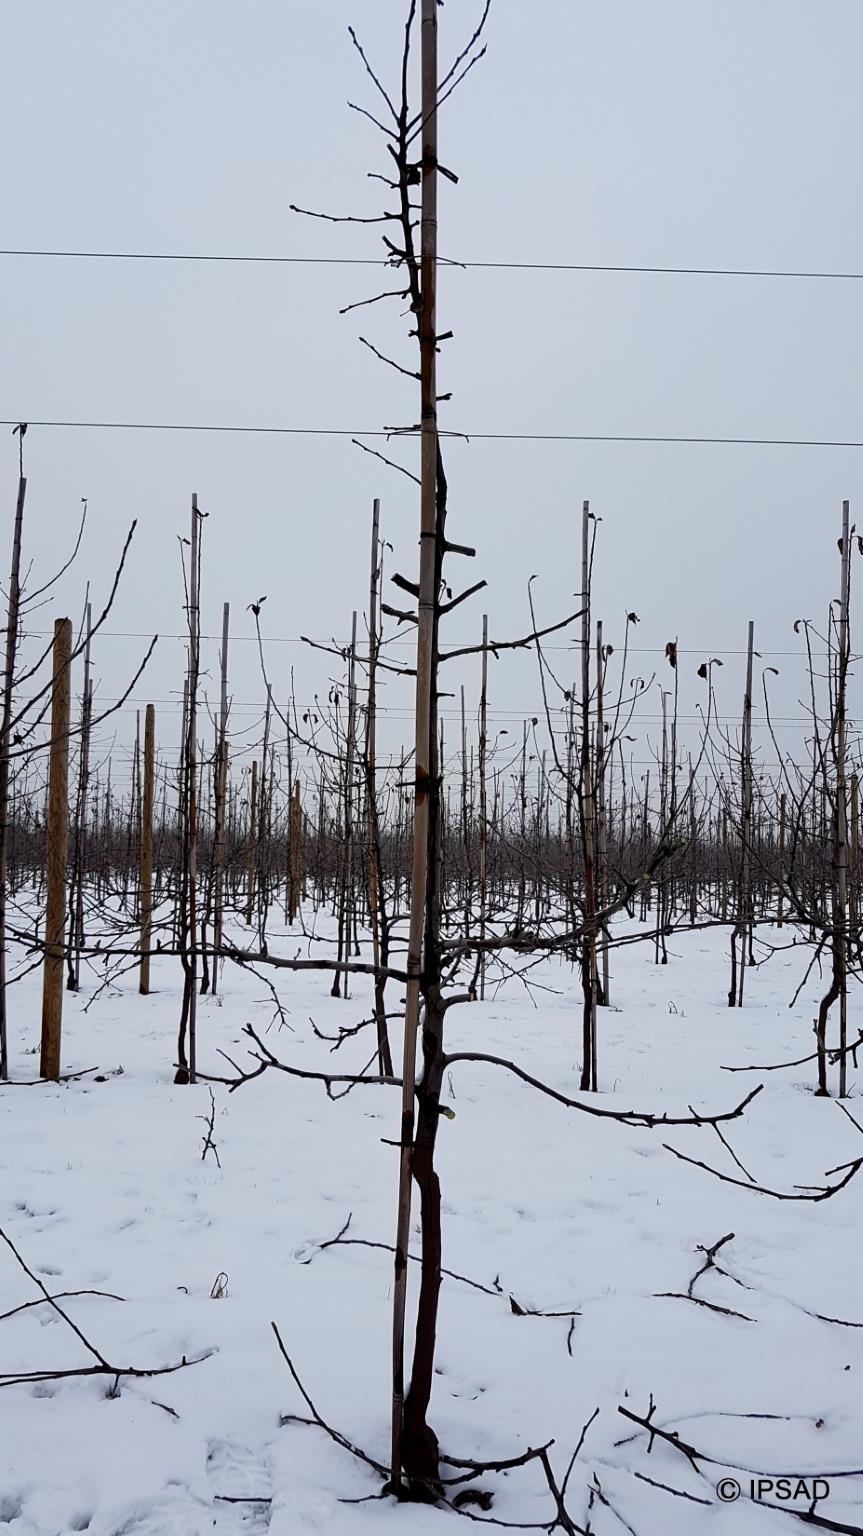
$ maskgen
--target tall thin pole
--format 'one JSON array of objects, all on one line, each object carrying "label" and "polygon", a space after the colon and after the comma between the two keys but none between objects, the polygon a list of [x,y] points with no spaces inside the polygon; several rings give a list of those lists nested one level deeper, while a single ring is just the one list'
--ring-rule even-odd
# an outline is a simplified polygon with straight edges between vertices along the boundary
[{"label": "tall thin pole", "polygon": [[582,511],[582,621],[581,644],[582,673],[581,684],[582,731],[580,761],[585,897],[585,911],[583,973],[583,1055],[580,1085],[582,1090],[596,1090],[596,1030],[597,982],[595,855],[595,807],[590,722],[590,676],[591,624],[590,577],[590,522],[589,501],[584,501]]},{"label": "tall thin pole", "polygon": [[[74,841],[71,865],[72,877],[69,910],[69,939],[67,951],[67,990],[78,991],[80,986],[81,951],[84,940],[84,904],[83,893],[85,858],[86,809],[89,775],[89,757],[91,706],[92,700],[90,674],[90,635],[92,619],[91,603],[86,602],[84,615],[85,633],[84,682],[82,693],[78,782],[74,819]],[[134,790],[134,765],[133,761],[132,786]],[[123,899],[125,903],[126,892],[124,888]]]},{"label": "tall thin pole", "polygon": [[265,871],[262,867],[263,851],[266,848],[269,804],[271,794],[272,774],[268,782],[267,765],[271,716],[271,698],[268,691],[265,709],[265,718],[262,748],[258,803],[258,817],[255,854],[257,874],[259,929],[259,938],[262,951],[266,949],[266,937],[265,932],[267,901],[267,886]]},{"label": "tall thin pole", "polygon": [[[353,888],[354,884],[353,855],[354,833],[354,769],[357,701],[355,660],[356,656],[357,613],[354,609],[352,616],[352,630],[348,669],[348,703],[345,778],[344,828],[345,845],[344,890],[345,960],[349,959],[354,908]],[[349,972],[344,975],[344,999],[349,997]]]},{"label": "tall thin pole", "polygon": [[152,926],[152,893],[153,811],[155,780],[155,712],[153,704],[148,704],[145,713],[143,788],[141,818],[140,879],[140,939],[141,953],[139,979],[139,993],[144,995],[150,994],[150,957]]},{"label": "tall thin pole", "polygon": [[191,568],[190,575],[188,728],[186,761],[188,780],[188,833],[187,856],[189,936],[188,965],[189,1004],[188,1013],[189,1049],[189,1081],[194,1084],[196,1079],[197,926],[197,691],[198,687],[200,623],[199,608],[199,548],[200,518],[197,495],[193,493],[191,512]]},{"label": "tall thin pole", "polygon": [[66,895],[66,868],[69,826],[68,803],[68,767],[70,711],[70,666],[72,635],[71,619],[63,618],[55,621],[54,633],[50,755],[46,841],[46,901],[40,1077],[58,1079],[60,1074]]},{"label": "tall thin pole", "polygon": [[779,816],[778,883],[777,926],[782,928],[784,919],[784,893],[786,849],[786,828],[787,806],[786,795],[783,791],[780,795]]},{"label": "tall thin pole", "polygon": [[415,730],[415,783],[410,915],[409,921],[402,1086],[399,1187],[394,1267],[391,1480],[395,1492],[402,1487],[401,1453],[405,1397],[404,1346],[411,1194],[417,1035],[419,1021],[423,931],[425,922],[429,811],[433,653],[434,644],[438,438],[436,396],[436,330],[438,55],[437,40],[437,0],[421,0],[421,203],[420,258],[421,307],[418,319],[421,385],[420,561],[417,635]]},{"label": "tall thin pole", "polygon": [[17,649],[20,600],[20,567],[23,519],[27,481],[22,472],[19,476],[8,598],[2,713],[0,720],[0,1080],[8,1080],[7,1002],[6,989],[6,902],[9,820],[10,741],[15,661]]},{"label": "tall thin pole", "polygon": [[744,699],[742,737],[741,786],[742,794],[742,838],[739,928],[741,945],[737,1006],[742,1007],[747,946],[751,922],[751,849],[752,827],[752,696],[754,640],[754,622],[749,620],[747,638],[746,689]]},{"label": "tall thin pole", "polygon": [[247,927],[252,925],[254,906],[258,813],[258,761],[256,757],[252,762],[251,775],[249,821],[249,838],[247,852],[247,886],[245,920]]},{"label": "tall thin pole", "polygon": [[373,502],[368,622],[369,646],[368,677],[368,699],[366,721],[366,803],[368,870],[368,891],[373,963],[375,970],[375,1006],[379,1072],[391,1074],[392,1068],[385,1013],[384,981],[377,973],[381,959],[378,875],[379,843],[376,772],[377,680],[377,665],[380,639],[379,630],[379,574],[381,570],[380,551],[380,501],[376,497]]},{"label": "tall thin pole", "polygon": [[859,918],[859,884],[860,862],[859,823],[860,815],[859,792],[859,779],[856,773],[851,775],[850,786],[850,829],[849,888],[849,922],[852,937],[856,935]]},{"label": "tall thin pole", "polygon": [[[487,789],[486,780],[487,758],[487,686],[488,664],[488,615],[482,614],[482,653],[478,765],[479,787],[479,878],[480,940],[482,945],[486,936],[487,912]],[[484,1001],[486,963],[485,952],[481,948],[479,964],[479,998]]]},{"label": "tall thin pole", "polygon": [[836,910],[834,921],[835,973],[839,982],[839,1046],[839,1098],[845,1098],[847,1090],[847,930],[848,904],[848,856],[846,764],[847,738],[846,691],[849,661],[850,540],[849,523],[849,502],[845,500],[842,507],[841,588],[839,619],[836,708],[837,714],[836,747]]},{"label": "tall thin pole", "polygon": [[[600,619],[596,625],[596,782],[596,903],[601,910],[604,906],[607,896],[607,866],[608,838],[606,796],[606,775],[607,769],[605,749],[604,694],[606,659],[603,643],[603,625]],[[609,958],[608,931],[603,932],[602,947],[602,978],[601,997],[604,1005],[609,1006]]]},{"label": "tall thin pole", "polygon": [[226,601],[223,606],[222,640],[220,658],[220,704],[216,772],[215,817],[213,864],[214,868],[214,912],[213,965],[211,992],[215,995],[217,988],[219,957],[222,945],[224,913],[224,867],[227,777],[228,661],[230,606]]}]

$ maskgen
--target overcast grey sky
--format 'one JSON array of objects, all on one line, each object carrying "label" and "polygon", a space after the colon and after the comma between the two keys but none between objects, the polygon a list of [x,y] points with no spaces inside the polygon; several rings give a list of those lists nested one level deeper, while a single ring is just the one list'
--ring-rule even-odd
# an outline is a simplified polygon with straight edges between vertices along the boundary
[{"label": "overcast grey sky", "polygon": [[[494,0],[486,57],[442,114],[440,157],[461,179],[441,190],[440,251],[456,259],[863,271],[860,72],[863,14],[857,0]],[[118,0],[36,0],[3,8],[3,247],[377,256],[377,231],[317,224],[290,214],[289,202],[366,215],[379,211],[381,189],[365,173],[386,167],[379,136],[345,102],[374,103],[346,30],[351,21],[386,79],[397,69],[404,10],[401,0]],[[527,629],[526,576],[537,571],[540,611],[549,621],[576,607],[581,498],[602,518],[596,609],[616,643],[627,608],[642,615],[636,643],[660,649],[673,634],[698,656],[741,650],[749,616],[763,650],[795,649],[794,617],[821,618],[838,581],[836,541],[843,496],[863,521],[863,452],[837,449],[476,442],[449,446],[451,535],[480,549],[467,578],[487,577],[489,590],[450,621],[453,640],[477,638],[483,606],[496,636]],[[447,426],[460,431],[863,439],[863,283],[667,276],[450,270],[441,275],[441,324],[456,331],[440,365]],[[362,333],[413,367],[406,319],[381,307],[340,318],[338,308],[383,286],[375,269],[2,260],[0,414],[4,417],[370,428],[417,419],[413,386],[376,362],[355,339]],[[28,550],[46,571],[69,542],[81,495],[89,498],[92,519],[75,582],[63,585],[63,602],[77,613],[85,576],[102,595],[128,521],[139,518],[134,555],[111,630],[178,632],[184,623],[176,534],[186,532],[191,491],[206,509],[203,626],[215,632],[227,598],[237,636],[253,634],[246,603],[266,592],[265,627],[279,637],[344,635],[366,598],[371,497],[381,496],[385,532],[407,574],[416,566],[415,488],[341,439],[31,430],[27,438]],[[524,660],[492,667],[492,705],[500,711],[537,712],[536,669]],[[299,698],[308,699],[327,673],[300,645],[272,647],[273,683],[284,697],[293,665]],[[174,699],[181,684],[182,645],[166,640],[135,698]],[[450,0],[440,14],[442,60],[457,52],[480,14],[479,0]],[[117,637],[97,647],[105,694],[116,692],[141,643]],[[253,644],[238,638],[231,658],[237,701],[261,701]],[[727,657],[720,702],[738,709],[742,659]],[[781,658],[783,710],[795,714],[800,672]],[[6,505],[13,507],[17,446],[5,428]],[[177,710],[160,704],[160,739],[178,740]],[[406,721],[392,723],[387,745],[411,738]],[[636,670],[648,674],[661,657],[644,653]]]}]

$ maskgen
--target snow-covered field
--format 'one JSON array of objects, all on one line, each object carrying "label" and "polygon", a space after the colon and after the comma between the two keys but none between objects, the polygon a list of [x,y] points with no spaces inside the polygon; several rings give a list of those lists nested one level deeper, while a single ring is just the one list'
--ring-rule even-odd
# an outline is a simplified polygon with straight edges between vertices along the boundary
[{"label": "snow-covered field", "polygon": [[[231,1093],[216,1085],[215,1157],[202,1155],[209,1088],[172,1085],[180,967],[168,959],[153,966],[153,995],[140,999],[130,978],[85,1011],[88,993],[64,999],[64,1070],[99,1069],[74,1083],[5,1087],[0,1094],[1,1228],[50,1292],[101,1291],[59,1302],[109,1364],[151,1369],[210,1352],[204,1361],[163,1377],[123,1379],[115,1396],[105,1375],[6,1385],[0,1393],[0,1528],[18,1536],[202,1536],[206,1533],[439,1532],[463,1517],[452,1511],[379,1501],[376,1476],[315,1427],[279,1423],[281,1415],[309,1413],[276,1346],[271,1319],[322,1417],[383,1463],[389,1435],[391,1254],[362,1245],[317,1249],[351,1220],[347,1236],[391,1244],[395,1226],[398,1090],[368,1086],[332,1103],[321,1086],[271,1072]],[[439,1140],[446,1266],[489,1290],[445,1279],[432,1422],[448,1454],[502,1459],[552,1439],[551,1463],[562,1478],[583,1426],[598,1406],[568,1483],[567,1509],[583,1529],[595,1480],[590,1529],[598,1536],[793,1531],[804,1497],[773,1514],[748,1498],[750,1475],[827,1476],[832,1486],[815,1513],[841,1531],[863,1524],[863,1477],[830,1475],[863,1467],[860,1384],[863,1373],[863,1176],[826,1202],[783,1201],[721,1182],[664,1150],[665,1143],[747,1182],[713,1129],[631,1129],[560,1107],[498,1068],[465,1063],[452,1068]],[[649,945],[614,952],[612,1009],[599,1014],[600,1103],[674,1113],[731,1107],[760,1080],[766,1085],[743,1119],[723,1129],[736,1156],[757,1181],[792,1195],[863,1152],[863,1136],[833,1102],[813,1097],[813,1064],[782,1072],[727,1074],[720,1065],[787,1061],[809,1053],[816,980],[792,1010],[787,1007],[804,964],[798,950],[749,973],[744,1011],[726,1009],[725,937],[709,931],[674,938],[668,967],[654,967]],[[575,975],[556,960],[532,970],[533,995],[517,983],[448,1015],[449,1047],[501,1053],[568,1094],[577,1094],[579,1014]],[[359,1069],[373,1047],[367,1030],[332,1056],[308,1023],[330,1033],[370,1012],[370,979],[355,978],[350,1002],[329,997],[329,977],[277,974],[291,1029],[271,1027],[267,1044],[290,1063]],[[0,1370],[14,1374],[92,1366],[94,1357],[46,1301],[0,1320]],[[268,1029],[273,1003],[257,978],[228,966],[221,999],[199,1001],[199,1069],[228,1074],[220,1049],[245,1060],[244,1022]],[[474,1519],[552,1526],[556,1510],[537,1464],[479,1481],[495,1494],[490,1513],[471,1507]],[[11,992],[13,1075],[35,1077],[41,991],[35,973]],[[647,1436],[617,1410],[646,1414],[652,1394],[656,1420],[714,1459],[700,1478],[676,1450]],[[41,1293],[0,1243],[0,1310],[5,1314]],[[730,1316],[681,1298],[709,1246],[732,1233],[694,1295],[745,1316]],[[722,1476],[737,1476],[744,1496],[724,1505],[713,1490]],[[272,936],[271,951],[296,953],[296,939]],[[577,1316],[518,1316],[517,1306]]]}]

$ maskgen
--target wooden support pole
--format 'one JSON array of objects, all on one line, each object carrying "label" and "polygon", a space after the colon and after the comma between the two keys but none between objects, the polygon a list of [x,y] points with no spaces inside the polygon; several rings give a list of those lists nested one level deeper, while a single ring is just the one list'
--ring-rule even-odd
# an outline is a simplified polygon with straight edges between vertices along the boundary
[{"label": "wooden support pole", "polygon": [[23,520],[27,482],[22,472],[19,479],[13,534],[13,547],[9,582],[2,704],[0,719],[0,1081],[8,1078],[7,1004],[6,983],[6,918],[7,862],[10,818],[9,810],[10,762],[9,755],[20,601],[20,572]]},{"label": "wooden support pole", "polygon": [[[606,781],[607,769],[605,746],[604,691],[607,662],[603,639],[603,627],[601,619],[596,625],[596,735],[595,739],[596,797],[596,900],[600,909],[604,907],[608,893],[608,833]],[[602,978],[600,995],[604,1006],[609,1006],[609,933],[606,928],[602,934],[601,956],[602,960]]]},{"label": "wooden support pole", "polygon": [[84,683],[82,697],[79,756],[78,786],[74,817],[74,846],[71,866],[72,882],[69,911],[69,944],[67,956],[67,990],[78,991],[80,986],[81,951],[84,943],[84,901],[83,897],[86,831],[86,807],[89,777],[90,730],[92,710],[91,658],[90,652],[92,609],[89,600],[85,608],[85,624]]},{"label": "wooden support pole", "polygon": [[778,880],[777,922],[777,926],[782,928],[784,920],[784,891],[785,879],[786,843],[787,799],[784,791],[780,795],[779,818]]},{"label": "wooden support pole", "polygon": [[849,915],[850,935],[851,939],[855,938],[859,921],[859,884],[860,862],[859,820],[860,814],[859,791],[859,779],[856,773],[850,778],[850,816]]},{"label": "wooden support pole", "polygon": [[[487,912],[487,715],[488,641],[488,615],[482,614],[482,653],[478,764],[479,786],[479,876],[480,940],[483,944],[486,938]],[[481,949],[479,964],[479,1000],[485,999],[485,973],[486,967],[485,952]]]},{"label": "wooden support pole", "polygon": [[200,617],[199,594],[200,554],[200,518],[197,495],[193,493],[191,511],[191,536],[189,602],[189,671],[186,762],[187,782],[187,850],[188,914],[188,1062],[189,1082],[194,1085],[196,1078],[197,928],[197,846],[198,824],[197,789],[197,697],[200,661]]},{"label": "wooden support pole", "polygon": [[597,1086],[596,1042],[596,1016],[598,987],[596,917],[594,764],[592,759],[590,710],[591,690],[590,675],[591,627],[591,547],[589,502],[584,500],[582,511],[582,619],[581,648],[582,676],[580,765],[582,841],[584,869],[584,920],[582,965],[583,971],[582,1066],[580,1082],[581,1091],[595,1091]]},{"label": "wooden support pole", "polygon": [[247,885],[245,919],[246,925],[252,926],[254,907],[258,814],[258,762],[255,758],[252,763],[251,774],[249,825],[249,839],[247,851]]},{"label": "wooden support pole", "polygon": [[290,835],[290,869],[289,874],[290,898],[289,921],[293,922],[297,915],[300,903],[304,895],[303,830],[303,817],[300,784],[298,777],[294,783],[294,789],[290,811],[291,820]]},{"label": "wooden support pole", "polygon": [[66,618],[55,621],[54,636],[49,779],[46,836],[46,908],[40,1077],[58,1080],[60,1073],[66,895],[66,868],[69,826],[68,803],[68,767],[70,711],[70,663],[72,640],[72,620]]},{"label": "wooden support pole", "polygon": [[[354,869],[353,865],[354,841],[355,752],[357,707],[356,668],[357,611],[352,612],[352,631],[348,671],[348,705],[345,780],[345,817],[344,824],[345,846],[344,886],[345,894],[345,960],[350,958],[351,935],[354,918]],[[347,971],[344,976],[344,998],[348,1000],[350,975]]]},{"label": "wooden support pole", "polygon": [[836,868],[834,914],[834,972],[839,988],[839,1045],[842,1053],[839,1060],[839,1097],[844,1098],[847,1092],[847,982],[848,908],[847,745],[847,708],[846,695],[850,656],[849,606],[850,602],[850,555],[849,502],[844,500],[842,507],[841,566],[841,589],[838,630],[836,706],[835,863]]},{"label": "wooden support pole", "polygon": [[150,962],[152,898],[153,813],[155,779],[155,712],[153,704],[147,704],[145,716],[143,788],[141,820],[140,871],[140,936],[141,954],[139,978],[139,993],[144,995],[150,994]]},{"label": "wooden support pole", "polygon": [[230,605],[226,601],[223,606],[223,621],[220,660],[221,681],[215,792],[215,827],[213,860],[214,900],[213,968],[211,982],[211,993],[216,995],[220,952],[222,947],[224,914],[224,867],[228,755],[227,738],[228,698],[228,656],[230,613]]}]

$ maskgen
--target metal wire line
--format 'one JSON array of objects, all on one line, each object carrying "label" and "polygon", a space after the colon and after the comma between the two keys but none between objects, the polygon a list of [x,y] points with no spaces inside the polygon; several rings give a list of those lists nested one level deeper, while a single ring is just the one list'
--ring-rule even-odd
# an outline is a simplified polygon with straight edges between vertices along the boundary
[{"label": "metal wire line", "polygon": [[[532,271],[637,275],[697,276],[792,280],[839,281],[857,281],[863,279],[863,271],[841,271],[728,267],[668,266],[661,265],[484,260],[477,261],[438,257],[439,266],[468,270]],[[331,257],[234,253],[24,249],[0,249],[0,257],[145,262],[318,266],[368,266],[398,270],[391,259],[382,257]]]},{"label": "metal wire line", "polygon": [[[748,655],[746,648],[692,647],[677,646],[677,656],[690,655],[720,657]],[[103,629],[99,631],[100,638],[152,639],[152,631],[112,631]],[[808,654],[805,649],[783,650],[771,650],[760,647],[753,653],[759,657],[797,657],[806,659]],[[274,636],[263,634],[262,638],[265,645],[276,644],[305,645],[309,643],[301,636]],[[653,654],[664,656],[666,652],[664,646],[642,647],[629,645],[628,654]],[[571,645],[543,644],[542,649],[580,653],[581,641],[574,641]],[[188,643],[188,632],[159,632],[159,640],[174,640]],[[237,642],[258,644],[258,635],[241,635],[232,633],[229,638],[231,647]],[[409,637],[386,640],[385,646],[397,645],[415,647],[415,640]],[[51,637],[53,630],[27,629],[27,637]],[[199,640],[221,642],[221,633],[200,633]],[[471,640],[447,641],[448,646],[463,647],[471,644]],[[340,645],[347,655],[350,645],[348,639],[334,644]],[[813,652],[814,659],[825,659],[827,653]]]},{"label": "metal wire line", "polygon": [[[462,439],[468,443],[479,441],[510,441],[533,442],[738,446],[819,448],[860,450],[863,446],[863,440],[839,439],[749,437],[696,435],[550,433],[534,432],[479,432],[455,430],[441,430],[438,435],[447,439]],[[42,420],[21,415],[0,420],[0,426],[15,426],[25,422],[29,427],[50,429],[148,431],[251,435],[398,439],[420,437],[419,428],[360,428],[273,426],[250,424]]]}]

